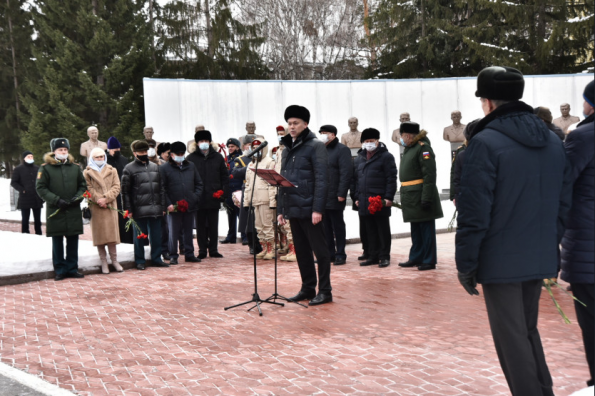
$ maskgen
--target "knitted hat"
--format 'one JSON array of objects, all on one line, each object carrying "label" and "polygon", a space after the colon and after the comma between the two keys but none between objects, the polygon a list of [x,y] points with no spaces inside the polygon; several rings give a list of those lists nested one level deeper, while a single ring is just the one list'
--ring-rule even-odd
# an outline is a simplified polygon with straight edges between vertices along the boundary
[{"label": "knitted hat", "polygon": [[110,149],[116,149],[121,148],[121,145],[117,138],[113,136],[112,136],[108,139],[107,144],[107,148]]},{"label": "knitted hat", "polygon": [[200,130],[195,133],[194,138],[195,142],[197,143],[202,140],[207,140],[210,142],[212,142],[212,136],[209,130]]},{"label": "knitted hat", "polygon": [[362,131],[362,133],[360,141],[362,143],[366,140],[371,139],[375,139],[379,140],[380,138],[380,133],[377,129],[371,128],[367,128]]},{"label": "knitted hat", "polygon": [[185,153],[187,148],[185,144],[182,142],[179,141],[171,143],[170,150],[170,152],[174,154]]},{"label": "knitted hat", "polygon": [[335,126],[331,125],[325,125],[321,127],[320,126],[319,133],[326,132],[332,133],[335,135],[337,135],[337,129]]},{"label": "knitted hat", "polygon": [[404,133],[417,134],[420,132],[420,125],[414,122],[408,121],[406,122],[401,123],[400,128],[400,134]]},{"label": "knitted hat", "polygon": [[477,90],[474,96],[494,100],[507,100],[509,101],[522,99],[525,83],[523,75],[519,70],[509,67],[493,66],[485,68],[478,74],[477,81]]},{"label": "knitted hat", "polygon": [[68,139],[64,138],[56,138],[51,140],[50,145],[51,151],[53,152],[59,148],[65,148],[70,149],[70,144]]},{"label": "knitted hat", "polygon": [[595,80],[590,81],[585,88],[583,95],[584,99],[593,107],[595,107],[595,97],[594,99],[595,93]]},{"label": "knitted hat", "polygon": [[276,129],[277,132],[284,131],[285,131],[285,127],[281,126],[277,126]]},{"label": "knitted hat", "polygon": [[138,141],[134,141],[131,145],[131,150],[134,152],[147,151],[149,150],[149,146],[147,142],[144,140],[136,140]]},{"label": "knitted hat", "polygon": [[288,107],[287,107],[285,111],[284,116],[285,121],[288,121],[289,118],[297,118],[302,120],[307,123],[309,123],[310,119],[310,113],[308,109],[302,106],[296,105],[292,105]]},{"label": "knitted hat", "polygon": [[228,145],[232,144],[238,147],[239,148],[241,148],[241,144],[239,140],[235,138],[229,138],[226,143],[226,146],[230,146]]},{"label": "knitted hat", "polygon": [[544,121],[549,124],[552,123],[553,117],[549,108],[541,106],[534,109],[534,114],[538,117]]},{"label": "knitted hat", "polygon": [[161,142],[157,147],[157,153],[159,156],[169,150],[170,150],[171,145],[167,142]]},{"label": "knitted hat", "polygon": [[33,155],[34,154],[30,151],[27,150],[22,153],[22,157],[23,159],[29,155]]},{"label": "knitted hat", "polygon": [[99,147],[96,147],[91,150],[90,155],[91,158],[94,158],[98,156],[105,156],[106,154],[104,150]]}]

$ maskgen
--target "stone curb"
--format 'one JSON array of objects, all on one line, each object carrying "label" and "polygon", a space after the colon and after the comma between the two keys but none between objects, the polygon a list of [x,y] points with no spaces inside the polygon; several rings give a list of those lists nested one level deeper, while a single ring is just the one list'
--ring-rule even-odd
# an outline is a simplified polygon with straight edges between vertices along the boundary
[{"label": "stone curb", "polygon": [[48,396],[74,396],[75,394],[43,380],[39,377],[22,371],[0,362],[0,375],[13,381],[17,382],[27,388],[40,394]]}]

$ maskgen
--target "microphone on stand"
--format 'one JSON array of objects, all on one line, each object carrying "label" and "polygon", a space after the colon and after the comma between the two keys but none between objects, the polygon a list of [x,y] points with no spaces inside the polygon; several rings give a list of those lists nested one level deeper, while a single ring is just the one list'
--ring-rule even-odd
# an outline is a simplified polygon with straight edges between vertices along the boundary
[{"label": "microphone on stand", "polygon": [[263,149],[268,145],[268,141],[265,141],[261,144],[254,150],[249,154],[246,156],[249,158],[251,158],[257,153]]}]

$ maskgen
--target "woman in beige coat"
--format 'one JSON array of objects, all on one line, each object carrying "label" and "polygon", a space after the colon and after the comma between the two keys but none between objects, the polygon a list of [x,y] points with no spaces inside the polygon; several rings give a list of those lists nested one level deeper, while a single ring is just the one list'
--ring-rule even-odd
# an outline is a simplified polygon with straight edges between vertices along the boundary
[{"label": "woman in beige coat", "polygon": [[117,208],[117,204],[116,199],[120,191],[120,181],[116,169],[106,163],[106,156],[104,151],[100,148],[94,148],[91,152],[89,159],[88,165],[84,173],[87,185],[87,189],[91,195],[91,199],[98,204],[90,204],[91,214],[91,227],[94,246],[97,246],[98,251],[101,262],[102,273],[108,274],[109,271],[106,254],[106,244],[109,251],[111,261],[116,271],[121,272],[123,269],[117,260],[116,244],[120,244],[120,239],[118,223],[118,212],[107,207]]}]

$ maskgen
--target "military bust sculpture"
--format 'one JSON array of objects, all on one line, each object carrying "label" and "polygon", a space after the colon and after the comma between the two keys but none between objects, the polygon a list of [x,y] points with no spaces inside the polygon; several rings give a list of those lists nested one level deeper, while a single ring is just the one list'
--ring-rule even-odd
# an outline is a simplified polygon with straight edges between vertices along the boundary
[{"label": "military bust sculpture", "polygon": [[[402,157],[405,148],[400,142],[401,137],[400,133],[400,129],[395,129],[393,132],[392,137],[392,141],[398,144],[400,149],[400,153]],[[410,114],[407,112],[405,112],[400,114],[400,124],[411,121],[410,120]]]},{"label": "military bust sculpture", "polygon": [[451,119],[453,122],[453,124],[444,128],[443,135],[443,139],[450,142],[453,158],[456,151],[460,145],[464,142],[465,138],[463,133],[466,125],[461,123],[462,116],[460,111],[456,110],[451,113]]},{"label": "military bust sculpture", "polygon": [[565,103],[560,106],[560,111],[562,116],[553,120],[552,123],[560,128],[566,134],[569,126],[576,123],[580,121],[579,117],[574,116],[570,115],[570,105],[567,103]]},{"label": "military bust sculpture", "polygon": [[349,132],[342,134],[341,139],[341,143],[352,149],[352,157],[355,149],[355,154],[361,147],[361,133],[358,129],[358,125],[359,123],[357,117],[352,117],[348,119],[348,125],[350,129]]},{"label": "military bust sculpture", "polygon": [[107,143],[98,140],[98,136],[99,132],[97,127],[92,126],[87,129],[87,133],[89,140],[81,144],[80,149],[80,155],[86,158],[88,158],[91,152],[94,148],[98,147],[104,150],[107,150]]},{"label": "military bust sculpture", "polygon": [[256,136],[255,135],[256,125],[254,121],[248,121],[245,128],[247,133],[247,134],[240,137],[239,140],[242,145],[246,144],[245,138],[250,135],[252,137]]}]

